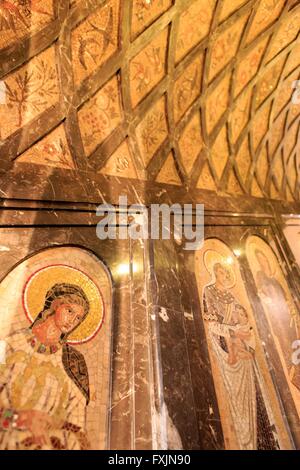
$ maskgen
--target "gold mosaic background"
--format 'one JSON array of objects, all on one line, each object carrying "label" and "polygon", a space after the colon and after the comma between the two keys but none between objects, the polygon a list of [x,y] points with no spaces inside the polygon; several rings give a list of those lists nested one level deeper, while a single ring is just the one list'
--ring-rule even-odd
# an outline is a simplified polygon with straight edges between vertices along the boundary
[{"label": "gold mosaic background", "polygon": [[41,0],[23,1],[0,2],[0,127],[0,162],[9,160],[139,179],[240,195],[292,200],[299,200],[300,122],[300,104],[292,104],[293,82],[300,79],[300,0],[81,0]]}]

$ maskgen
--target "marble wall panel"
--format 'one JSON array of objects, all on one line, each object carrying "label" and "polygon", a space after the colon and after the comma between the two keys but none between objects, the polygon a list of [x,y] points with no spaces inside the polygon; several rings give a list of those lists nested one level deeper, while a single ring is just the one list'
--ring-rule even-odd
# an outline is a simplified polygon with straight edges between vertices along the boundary
[{"label": "marble wall panel", "polygon": [[[77,394],[74,400],[74,413],[77,417],[76,425],[66,431],[68,439],[61,441],[60,420],[56,421],[57,430],[52,432],[50,442],[35,442],[26,430],[5,434],[5,439],[1,438],[2,448],[13,448],[18,444],[21,433],[22,446],[26,448],[56,448],[63,445],[67,448],[88,447],[95,449],[115,448],[119,449],[142,448],[152,448],[152,437],[150,388],[149,333],[144,330],[147,306],[144,300],[144,308],[139,307],[145,295],[144,288],[143,248],[135,249],[132,255],[126,241],[120,243],[109,241],[102,243],[97,239],[95,221],[82,227],[82,218],[74,213],[71,227],[64,225],[68,219],[68,213],[60,212],[54,216],[52,228],[48,226],[51,218],[44,211],[36,212],[26,219],[29,225],[33,219],[44,228],[27,228],[23,218],[23,228],[0,229],[1,252],[6,254],[1,273],[1,295],[9,297],[9,282],[13,282],[15,290],[21,288],[21,296],[16,296],[7,303],[7,309],[3,314],[8,321],[2,323],[1,339],[4,326],[12,327],[10,313],[14,313],[19,319],[23,318],[22,328],[29,325],[23,309],[31,313],[50,281],[67,283],[67,278],[87,293],[92,311],[102,315],[101,330],[97,332],[97,337],[84,345],[78,335],[79,327],[70,334],[72,353],[70,366],[75,377],[80,358],[85,357],[85,367],[81,365],[81,381],[74,389]],[[28,278],[31,267],[36,274],[29,283],[42,283],[38,297],[28,290],[26,301],[22,306],[22,285]],[[86,410],[87,420],[79,426],[82,420],[75,412],[80,402]],[[140,266],[139,278],[133,279],[130,273],[134,257],[134,263]],[[7,211],[6,220],[16,221],[23,212]],[[88,321],[88,315],[82,324],[84,334],[90,336],[92,326]],[[97,289],[93,287],[92,276],[96,281],[102,295],[96,296]],[[10,416],[1,416],[1,426],[9,423]],[[90,402],[85,406],[83,393],[87,393],[88,387]],[[55,397],[53,386],[47,382],[50,396]],[[85,381],[83,371],[89,371],[89,387]],[[105,302],[105,308],[94,308],[100,302]],[[135,348],[131,348],[134,333],[136,338]],[[100,266],[100,274],[91,270]],[[64,388],[58,388],[58,395],[64,393]],[[135,426],[131,413],[136,413]],[[70,422],[73,415],[70,410],[69,416]],[[10,271],[22,260],[15,270]],[[127,366],[134,363],[134,369]],[[31,408],[24,405],[29,413]],[[1,400],[2,413],[4,404]],[[91,277],[85,276],[86,271]]]}]

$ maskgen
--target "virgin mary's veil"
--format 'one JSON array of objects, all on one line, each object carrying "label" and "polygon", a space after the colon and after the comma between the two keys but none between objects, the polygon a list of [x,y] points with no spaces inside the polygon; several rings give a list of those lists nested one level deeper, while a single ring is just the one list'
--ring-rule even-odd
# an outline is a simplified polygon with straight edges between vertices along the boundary
[{"label": "virgin mary's veil", "polygon": [[[38,315],[32,324],[31,328],[39,322],[44,319],[44,313],[49,312],[50,314],[55,313],[51,311],[52,303],[56,300],[60,299],[64,299],[68,301],[76,304],[82,306],[84,310],[84,314],[80,322],[81,324],[88,315],[90,306],[89,301],[86,295],[81,287],[73,284],[61,283],[60,284],[56,284],[50,289],[48,291],[45,298],[44,308]],[[67,333],[70,334],[74,331]],[[76,328],[79,326],[77,324]]]},{"label": "virgin mary's veil", "polygon": [[[89,379],[88,370],[84,356],[72,346],[67,343],[67,338],[79,325],[77,325],[74,330],[70,331],[67,335],[63,335],[61,339],[63,344],[62,353],[62,360],[65,371],[70,378],[80,390],[86,399],[87,405],[90,400]],[[44,321],[44,312],[55,313],[51,311],[51,306],[54,301],[60,299],[65,299],[73,303],[80,305],[84,308],[84,315],[79,323],[81,324],[88,315],[90,306],[88,299],[82,288],[73,284],[62,283],[56,284],[50,289],[48,291],[46,295],[44,307],[32,324],[31,329],[38,323]]]}]

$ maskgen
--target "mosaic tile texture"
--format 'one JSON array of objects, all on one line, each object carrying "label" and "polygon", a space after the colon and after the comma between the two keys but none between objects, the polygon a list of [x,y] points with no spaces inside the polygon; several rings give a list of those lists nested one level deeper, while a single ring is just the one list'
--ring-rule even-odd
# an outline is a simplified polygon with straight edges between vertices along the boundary
[{"label": "mosaic tile texture", "polygon": [[[172,150],[175,163],[175,181],[191,188],[199,186],[211,190],[238,193],[260,197],[299,200],[299,134],[300,112],[296,82],[300,79],[300,7],[298,2],[266,0],[205,1],[135,0],[123,3],[118,0],[106,0],[88,3],[83,1],[64,2],[62,10],[52,1],[19,2],[12,0],[0,5],[0,64],[1,90],[0,117],[0,161],[12,160],[66,169],[89,166],[98,173],[146,179],[170,183],[165,170],[166,156]],[[198,134],[189,151],[184,143],[187,126],[197,112],[200,116]],[[121,171],[115,152],[125,139],[132,150],[131,163]],[[275,175],[281,156],[283,167],[290,172],[277,179]]]}]

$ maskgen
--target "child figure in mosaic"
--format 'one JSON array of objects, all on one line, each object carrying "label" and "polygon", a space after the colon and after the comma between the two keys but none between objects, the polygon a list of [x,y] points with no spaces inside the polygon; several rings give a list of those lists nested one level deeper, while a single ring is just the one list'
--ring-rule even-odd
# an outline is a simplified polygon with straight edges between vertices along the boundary
[{"label": "child figure in mosaic", "polygon": [[221,376],[239,447],[242,450],[274,450],[278,448],[277,436],[272,411],[268,406],[268,402],[265,398],[265,388],[259,368],[256,361],[255,346],[255,335],[246,311],[232,289],[236,286],[237,281],[234,269],[233,258],[227,259],[222,257],[220,253],[212,250],[207,250],[204,255],[204,264],[211,277],[209,284],[204,287],[202,300],[203,310],[203,316],[206,324],[209,346],[212,349],[218,370]]},{"label": "child figure in mosaic", "polygon": [[85,411],[90,398],[88,370],[83,355],[67,342],[68,337],[73,333],[89,314],[90,307],[88,298],[80,286],[65,284],[56,284],[47,292],[43,309],[29,328],[20,330],[5,338],[6,346],[6,363],[0,366],[0,449],[29,449],[50,449],[77,450],[90,448],[85,431]]},{"label": "child figure in mosaic", "polygon": [[238,304],[235,307],[234,317],[235,325],[236,326],[230,327],[230,333],[229,337],[227,341],[228,351],[228,364],[234,365],[241,359],[253,359],[253,354],[255,350],[255,337],[253,329],[249,321],[248,313],[244,307]]}]

